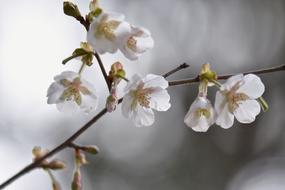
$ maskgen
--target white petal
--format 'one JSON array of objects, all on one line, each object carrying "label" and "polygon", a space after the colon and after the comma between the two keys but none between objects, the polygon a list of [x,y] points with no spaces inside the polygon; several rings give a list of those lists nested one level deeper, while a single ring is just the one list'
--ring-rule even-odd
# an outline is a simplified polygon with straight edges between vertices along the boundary
[{"label": "white petal", "polygon": [[226,105],[219,111],[221,112],[217,112],[217,115],[216,124],[220,126],[225,129],[227,129],[231,127],[232,127],[232,126],[234,122],[234,115],[231,113],[230,112],[228,108],[228,104],[224,104]]},{"label": "white petal", "polygon": [[82,84],[80,85],[87,88],[92,94],[93,95],[97,97],[97,92],[95,88],[90,82],[86,80],[81,77],[81,79],[80,79]]},{"label": "white petal", "polygon": [[155,118],[154,120],[154,114],[152,110],[153,109],[143,107],[141,106],[137,106],[137,108],[134,113],[133,118],[134,116],[134,122],[137,127],[147,126],[151,126],[154,122]]},{"label": "white petal", "polygon": [[61,74],[54,77],[54,80],[57,82],[61,81],[62,79],[66,79],[70,81],[72,81],[77,77],[79,77],[78,73],[71,71],[65,71],[61,73]]},{"label": "white petal", "polygon": [[84,110],[84,112],[88,113],[91,112],[91,111],[96,109],[98,105],[98,98],[97,96],[92,94],[93,95],[83,95],[81,94],[82,101],[80,107],[80,108]]},{"label": "white petal", "polygon": [[160,76],[161,75],[148,74],[147,76],[142,79],[143,83],[145,84],[144,87],[145,88],[156,87],[160,87],[164,89],[166,89],[168,86],[168,81],[166,81],[164,77]]},{"label": "white petal", "polygon": [[150,107],[158,111],[167,111],[171,106],[170,102],[169,104],[170,98],[170,97],[167,91],[168,90],[161,89],[163,88],[157,87],[159,88],[155,88],[153,92],[150,95]]},{"label": "white petal", "polygon": [[103,13],[102,17],[106,16],[107,18],[107,20],[111,20],[122,21],[126,18],[125,17],[123,14],[115,12],[107,12]]},{"label": "white petal", "polygon": [[240,87],[238,91],[238,92],[242,92],[249,96],[249,97],[253,99],[257,99],[257,98],[261,97],[265,90],[265,86],[264,85],[259,77],[253,74],[249,74],[245,76],[244,75],[243,83]]},{"label": "white petal", "polygon": [[79,106],[75,103],[77,102],[71,101],[63,101],[56,104],[56,105],[59,111],[62,112],[72,114],[78,111],[79,110]]},{"label": "white petal", "polygon": [[133,113],[131,105],[133,100],[132,96],[131,96],[128,94],[126,94],[123,98],[122,104],[121,109],[122,107],[122,112],[123,116],[127,118],[131,117],[131,116]]},{"label": "white petal", "polygon": [[126,44],[122,44],[120,47],[121,52],[123,53],[125,57],[131,60],[137,60],[139,56],[139,54],[128,48]]},{"label": "white petal", "polygon": [[58,84],[59,83],[53,82],[55,83],[52,83],[48,89],[47,96],[48,98],[47,103],[50,104],[54,104],[59,102],[60,100],[61,95],[63,94],[64,88],[63,86]]},{"label": "white petal", "polygon": [[208,121],[206,117],[203,116],[199,118],[198,123],[194,126],[192,128],[194,131],[199,132],[205,132],[209,129],[210,125],[209,126]]},{"label": "white petal", "polygon": [[243,79],[243,74],[237,74],[239,75],[235,75],[231,77],[228,79],[227,78],[226,84],[225,82],[222,86],[222,90],[229,90],[240,81],[244,80]]},{"label": "white petal", "polygon": [[137,45],[136,43],[137,48],[137,52],[139,53],[143,53],[149,49],[153,48],[154,46],[154,42],[152,38],[153,37],[148,37],[146,38],[135,38],[137,41]]},{"label": "white petal", "polygon": [[222,112],[222,111],[226,105],[226,99],[224,95],[219,91],[216,92],[215,103],[215,109],[218,114],[221,112]]},{"label": "white petal", "polygon": [[140,75],[136,74],[135,73],[127,84],[125,88],[124,87],[124,92],[127,93],[131,90],[135,90],[140,82],[142,78]]},{"label": "white petal", "polygon": [[259,103],[255,100],[246,100],[241,102],[238,107],[234,112],[234,114],[237,120],[241,123],[250,123],[254,121],[256,116],[260,113],[261,109]]}]

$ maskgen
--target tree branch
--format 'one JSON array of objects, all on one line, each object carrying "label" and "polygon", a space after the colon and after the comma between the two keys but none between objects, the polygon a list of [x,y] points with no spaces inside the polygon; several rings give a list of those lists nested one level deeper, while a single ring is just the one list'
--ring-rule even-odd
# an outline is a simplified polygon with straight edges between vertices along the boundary
[{"label": "tree branch", "polygon": [[[283,71],[285,70],[285,64],[282,65],[270,68],[262,69],[254,71],[244,72],[243,74],[245,75],[250,73],[255,74],[263,74],[270,73],[274,72]],[[198,77],[187,79],[179,80],[175,81],[171,81],[169,82],[169,86],[185,85],[189,84],[188,85],[195,83],[200,82],[199,76],[196,76]],[[218,80],[225,80],[236,74],[228,74],[226,75],[222,75],[218,76]]]},{"label": "tree branch", "polygon": [[[66,148],[71,146],[74,140],[75,140],[84,132],[89,128],[104,115],[107,113],[107,109],[105,108],[104,108],[95,116],[87,123],[83,126],[76,132],[70,137],[51,151],[47,154],[41,158],[28,165],[13,176],[0,185],[0,189],[2,189],[4,188],[13,182],[20,177],[27,173],[36,168],[46,159],[52,156],[58,152]],[[180,66],[168,73],[166,77],[169,76],[182,69],[187,68],[184,63],[183,65],[185,66]],[[123,99],[121,98],[118,102],[119,105],[121,103]],[[102,64],[102,63],[99,58],[98,62]],[[179,68],[181,69],[176,69]]]},{"label": "tree branch", "polygon": [[108,87],[109,92],[111,88],[110,80],[109,82],[107,71],[106,73],[106,71],[102,61],[98,53],[93,52],[93,54],[97,60],[98,63],[100,68],[105,80]]}]

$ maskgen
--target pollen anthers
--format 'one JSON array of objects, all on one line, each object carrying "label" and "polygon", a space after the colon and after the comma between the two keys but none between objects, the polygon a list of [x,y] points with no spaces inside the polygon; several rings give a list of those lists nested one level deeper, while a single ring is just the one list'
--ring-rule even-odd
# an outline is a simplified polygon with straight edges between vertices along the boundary
[{"label": "pollen anthers", "polygon": [[238,92],[237,92],[240,87],[243,83],[242,81],[238,81],[229,91],[226,91],[222,92],[224,93],[228,103],[228,107],[230,112],[233,113],[238,107],[240,103],[240,102],[245,101],[249,99],[250,99],[249,96],[244,93]]},{"label": "pollen anthers", "polygon": [[148,96],[152,93],[153,89],[151,88],[144,88],[144,83],[141,83],[136,90],[132,91],[132,93],[131,93],[134,98],[132,104],[133,109],[135,108],[137,104],[138,104],[144,107],[149,108],[150,106],[149,107],[150,101],[150,96]]},{"label": "pollen anthers", "polygon": [[203,108],[198,108],[196,111],[197,116],[199,117],[206,116],[204,117],[208,118],[210,117],[210,113],[207,109]]},{"label": "pollen anthers", "polygon": [[80,93],[80,92],[86,95],[91,93],[89,91],[86,87],[81,86],[81,82],[79,76],[72,81],[72,82],[66,79],[63,79],[59,82],[66,88],[63,92],[60,98],[63,100],[71,101],[73,100],[79,105],[81,105],[82,101],[82,99]]},{"label": "pollen anthers", "polygon": [[98,27],[96,31],[95,30],[95,35],[98,39],[99,38],[103,36],[109,40],[112,41],[116,38],[116,34],[115,36],[114,32],[118,27],[120,24],[120,22],[118,21],[113,20],[107,21],[107,16],[104,17],[106,18],[103,18],[101,23],[98,24]]}]

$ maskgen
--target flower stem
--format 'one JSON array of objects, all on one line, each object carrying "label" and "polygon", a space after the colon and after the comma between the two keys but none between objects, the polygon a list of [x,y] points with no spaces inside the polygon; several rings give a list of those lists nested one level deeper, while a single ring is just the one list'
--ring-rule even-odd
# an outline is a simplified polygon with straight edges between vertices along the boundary
[{"label": "flower stem", "polygon": [[265,112],[269,110],[269,107],[266,101],[263,97],[260,97],[257,99],[261,106],[263,111]]},{"label": "flower stem", "polygon": [[63,60],[62,63],[64,65],[68,62],[73,59],[87,54],[88,53],[81,53],[79,54],[73,55]]},{"label": "flower stem", "polygon": [[82,64],[78,72],[79,75],[81,75],[86,65],[87,64],[83,63]]}]

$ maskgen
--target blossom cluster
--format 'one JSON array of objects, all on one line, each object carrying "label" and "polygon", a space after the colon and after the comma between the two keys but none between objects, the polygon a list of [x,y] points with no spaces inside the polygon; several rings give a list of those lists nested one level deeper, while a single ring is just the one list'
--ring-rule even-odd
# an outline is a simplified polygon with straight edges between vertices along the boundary
[{"label": "blossom cluster", "polygon": [[[235,117],[240,123],[250,123],[254,121],[256,116],[260,113],[262,96],[265,88],[259,77],[253,74],[243,75],[242,74],[230,77],[224,84],[220,84],[217,80],[217,74],[210,70],[210,64],[204,64],[199,75],[200,82],[198,95],[196,99],[192,104],[184,119],[185,124],[193,129],[194,131],[203,132],[207,131],[209,127],[215,123],[225,129],[229,128],[233,125]],[[87,42],[81,43],[81,47],[77,49],[73,52],[72,58],[79,57],[84,65],[92,66],[93,56],[98,58],[99,54],[110,53],[114,53],[120,50],[129,60],[136,60],[143,53],[154,46],[154,42],[149,31],[144,28],[135,26],[125,21],[124,15],[118,13],[106,12],[100,8],[97,0],[93,0],[90,4],[90,13],[86,16],[86,20],[89,24],[87,35]],[[133,75],[130,79],[127,79],[123,64],[119,62],[116,62],[111,66],[109,74],[106,78],[110,93],[106,100],[106,108],[108,112],[113,112],[116,108],[119,102],[118,92],[118,85],[122,80],[127,81],[122,102],[122,115],[127,118],[131,118],[136,126],[149,126],[153,124],[155,119],[153,110],[160,111],[166,111],[171,107],[170,100],[170,96],[167,91],[168,86],[168,82],[164,77],[159,75],[149,74],[143,77],[138,74]],[[91,82],[89,82],[81,76],[83,66],[78,73],[71,71],[66,71],[62,73],[54,78],[55,82],[50,85],[47,95],[48,99],[48,104],[56,104],[59,111],[73,113],[81,109],[87,113],[96,109],[98,102],[98,95]],[[212,86],[218,87],[214,108],[207,96],[207,89]],[[65,9],[67,14],[75,17],[80,21],[78,7],[67,4],[69,7]]]},{"label": "blossom cluster", "polygon": [[[201,83],[200,83],[198,96],[195,101],[191,105],[189,110],[184,119],[185,124],[190,127],[195,131],[200,132],[206,132],[210,126],[215,123],[225,129],[232,127],[234,122],[234,117],[241,123],[245,123],[245,124],[253,122],[261,110],[261,106],[265,106],[262,102],[262,96],[265,90],[264,85],[259,77],[253,74],[248,74],[246,75],[240,74],[230,77],[224,84],[220,84],[216,81],[217,77],[215,72],[211,71],[209,64],[204,64],[200,75]],[[207,87],[215,84],[219,89],[216,93],[215,103],[213,107],[210,101],[207,97]]]}]

